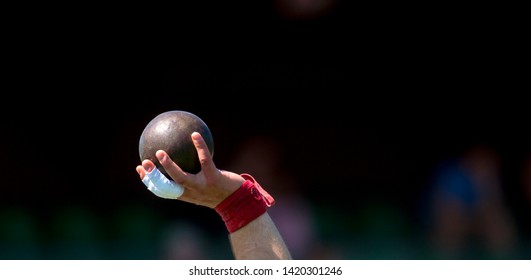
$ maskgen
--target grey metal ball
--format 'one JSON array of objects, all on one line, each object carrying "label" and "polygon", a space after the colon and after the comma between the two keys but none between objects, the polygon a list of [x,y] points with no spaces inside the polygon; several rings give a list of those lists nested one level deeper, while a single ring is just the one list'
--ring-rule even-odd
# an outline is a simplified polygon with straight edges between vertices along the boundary
[{"label": "grey metal ball", "polygon": [[167,173],[158,161],[155,155],[157,150],[163,150],[167,152],[170,157],[183,171],[195,174],[201,171],[201,168],[197,152],[191,138],[191,134],[195,131],[200,133],[204,139],[212,156],[214,152],[214,144],[211,132],[205,122],[196,115],[190,112],[179,110],[173,110],[159,114],[148,123],[141,134],[139,144],[140,160],[150,159],[156,165],[158,169],[170,179]]}]

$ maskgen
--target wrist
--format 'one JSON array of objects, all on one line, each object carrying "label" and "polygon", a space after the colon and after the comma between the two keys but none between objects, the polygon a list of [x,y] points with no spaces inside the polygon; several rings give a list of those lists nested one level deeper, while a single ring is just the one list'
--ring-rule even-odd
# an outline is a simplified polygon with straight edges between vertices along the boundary
[{"label": "wrist", "polygon": [[247,174],[241,174],[241,176],[244,180],[240,187],[233,192],[214,208],[224,221],[228,231],[232,233],[243,227],[263,214],[267,211],[267,208],[271,207],[275,202],[274,198],[265,191],[251,175]]}]

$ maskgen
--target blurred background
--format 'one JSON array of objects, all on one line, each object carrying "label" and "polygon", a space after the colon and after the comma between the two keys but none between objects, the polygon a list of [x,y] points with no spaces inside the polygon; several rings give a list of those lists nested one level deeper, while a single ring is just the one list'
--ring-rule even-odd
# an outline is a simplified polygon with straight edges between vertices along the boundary
[{"label": "blurred background", "polygon": [[214,210],[178,201],[158,198],[145,188],[134,169],[139,162],[138,142],[143,129],[154,116],[171,109],[193,112],[207,123],[214,137],[214,160],[219,168],[253,175],[278,202],[269,210],[295,259],[527,259],[531,258],[531,144],[528,103],[523,101],[529,90],[518,83],[524,75],[518,70],[517,40],[497,24],[483,22],[477,8],[423,7],[423,13],[412,12],[414,7],[355,4],[337,0],[282,0],[180,6],[160,14],[161,8],[138,11],[140,7],[86,7],[98,13],[43,14],[35,7],[27,8],[27,19],[38,13],[40,20],[14,22],[21,30],[10,43],[14,61],[9,67],[2,120],[2,171],[0,203],[0,259],[232,259],[227,231]]}]

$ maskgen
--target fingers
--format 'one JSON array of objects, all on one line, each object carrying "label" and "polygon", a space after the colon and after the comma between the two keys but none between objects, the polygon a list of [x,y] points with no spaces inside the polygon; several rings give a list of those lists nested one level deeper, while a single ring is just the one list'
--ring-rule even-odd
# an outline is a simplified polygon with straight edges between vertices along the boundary
[{"label": "fingers", "polygon": [[[203,174],[208,178],[214,178],[218,171],[212,159],[210,152],[206,143],[199,132],[192,132],[191,137],[194,145],[197,151],[198,156]],[[160,163],[175,182],[181,185],[185,185],[186,181],[189,180],[190,175],[182,170],[178,165],[174,163],[166,152],[162,150],[158,150],[155,155]],[[142,180],[146,174],[155,168],[155,166],[153,162],[149,160],[144,160],[141,165],[137,166],[136,170]]]},{"label": "fingers", "polygon": [[197,151],[198,156],[202,170],[208,178],[209,175],[215,174],[213,172],[217,171],[217,170],[211,156],[210,152],[206,143],[202,137],[199,132],[193,132],[191,135],[194,145]]},{"label": "fingers", "polygon": [[137,173],[140,175],[140,179],[143,180],[145,176],[146,172],[144,169],[142,165],[138,165],[136,168]]},{"label": "fingers", "polygon": [[143,180],[146,174],[147,173],[151,172],[154,169],[155,165],[152,161],[146,159],[146,160],[143,161],[142,164],[137,166],[136,169],[137,173],[140,175],[140,179]]},{"label": "fingers", "polygon": [[175,182],[181,185],[185,183],[187,177],[187,173],[182,170],[178,165],[173,162],[166,152],[162,150],[158,150],[156,153],[156,156],[160,163]]}]

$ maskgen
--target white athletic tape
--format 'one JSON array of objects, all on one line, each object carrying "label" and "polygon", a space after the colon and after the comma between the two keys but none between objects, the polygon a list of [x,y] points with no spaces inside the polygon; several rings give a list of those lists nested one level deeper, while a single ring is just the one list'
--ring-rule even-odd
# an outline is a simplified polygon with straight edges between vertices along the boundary
[{"label": "white athletic tape", "polygon": [[152,171],[146,174],[142,180],[142,181],[147,187],[151,192],[160,197],[170,199],[176,199],[182,195],[184,191],[184,187],[180,185],[169,179],[155,167]]}]

